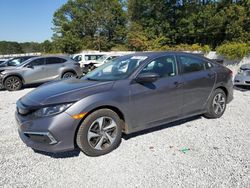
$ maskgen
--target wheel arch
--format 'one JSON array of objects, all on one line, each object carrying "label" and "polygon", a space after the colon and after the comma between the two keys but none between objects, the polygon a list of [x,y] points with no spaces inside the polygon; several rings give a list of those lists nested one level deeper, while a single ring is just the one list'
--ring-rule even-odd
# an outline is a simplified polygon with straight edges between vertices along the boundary
[{"label": "wheel arch", "polygon": [[219,86],[215,88],[215,90],[218,89],[220,89],[224,91],[226,95],[227,98],[228,96],[228,91],[226,87],[222,86]]},{"label": "wheel arch", "polygon": [[14,76],[19,78],[22,82],[24,85],[25,81],[21,75],[19,74],[9,74],[8,76],[7,74],[3,80],[3,85],[4,83],[5,82],[7,78]]},{"label": "wheel arch", "polygon": [[118,108],[114,106],[110,105],[104,105],[94,108],[87,113],[81,120],[78,125],[75,131],[74,140],[74,145],[76,149],[78,147],[76,143],[76,141],[77,133],[83,121],[92,113],[98,110],[103,109],[108,109],[114,111],[123,121],[124,122],[122,126],[122,132],[125,132],[126,133],[128,129],[128,127],[125,120],[124,113]]}]

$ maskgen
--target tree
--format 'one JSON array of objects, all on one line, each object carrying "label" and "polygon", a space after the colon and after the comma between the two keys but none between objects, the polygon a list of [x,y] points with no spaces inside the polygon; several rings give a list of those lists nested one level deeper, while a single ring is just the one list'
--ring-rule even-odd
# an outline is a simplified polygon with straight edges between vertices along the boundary
[{"label": "tree", "polygon": [[20,44],[16,42],[2,41],[0,41],[0,54],[12,54],[23,53],[23,52],[22,48]]},{"label": "tree", "polygon": [[125,35],[126,16],[121,3],[119,0],[101,0],[103,1],[95,0],[70,0],[59,9],[55,12],[53,20],[55,33],[53,39],[59,43],[61,43],[61,49],[63,52],[72,53],[79,51],[81,49],[85,49],[90,48],[100,50],[106,50],[110,49],[117,44],[123,43]]}]

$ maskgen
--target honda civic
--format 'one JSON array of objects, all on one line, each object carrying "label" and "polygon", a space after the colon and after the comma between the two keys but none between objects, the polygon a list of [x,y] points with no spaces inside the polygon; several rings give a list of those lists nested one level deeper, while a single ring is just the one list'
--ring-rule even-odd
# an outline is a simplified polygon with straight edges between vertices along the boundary
[{"label": "honda civic", "polygon": [[233,98],[233,92],[232,71],[220,64],[199,55],[180,52],[146,52],[123,56],[101,66],[80,79],[74,78],[48,83],[35,89],[17,101],[17,110],[15,115],[18,127],[18,131],[21,138],[26,145],[34,149],[49,152],[59,152],[73,150],[78,147],[86,154],[90,156],[98,156],[106,154],[110,152],[119,146],[123,134],[128,134],[147,129],[164,124],[197,115],[203,115],[209,118],[220,118],[223,114],[227,105]]}]

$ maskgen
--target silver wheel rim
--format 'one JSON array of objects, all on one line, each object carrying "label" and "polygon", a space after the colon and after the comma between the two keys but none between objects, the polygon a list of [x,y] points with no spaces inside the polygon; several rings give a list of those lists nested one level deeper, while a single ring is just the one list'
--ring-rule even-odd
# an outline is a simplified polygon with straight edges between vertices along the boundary
[{"label": "silver wheel rim", "polygon": [[88,131],[87,138],[89,144],[93,149],[98,150],[105,150],[109,148],[114,142],[116,140],[117,134],[117,125],[115,121],[112,118],[108,117],[101,117],[97,119],[91,124],[91,125]]},{"label": "silver wheel rim", "polygon": [[221,93],[219,93],[214,97],[213,102],[213,107],[215,114],[219,115],[222,114],[225,108],[226,103],[226,99],[224,95]]},{"label": "silver wheel rim", "polygon": [[19,88],[21,84],[19,80],[17,78],[13,77],[9,79],[6,81],[6,88],[10,89],[11,90],[15,90]]},{"label": "silver wheel rim", "polygon": [[72,73],[66,73],[63,75],[63,79],[65,79],[73,77],[75,75]]}]

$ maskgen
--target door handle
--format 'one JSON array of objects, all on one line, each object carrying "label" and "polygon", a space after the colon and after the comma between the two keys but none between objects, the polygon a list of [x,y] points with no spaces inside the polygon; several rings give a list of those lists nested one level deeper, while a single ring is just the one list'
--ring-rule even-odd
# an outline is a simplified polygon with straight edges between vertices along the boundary
[{"label": "door handle", "polygon": [[175,83],[174,81],[174,85],[177,87],[179,87],[183,85],[184,83],[185,82],[180,82],[176,81]]},{"label": "door handle", "polygon": [[214,77],[214,74],[210,73],[209,73],[206,75],[210,78]]}]

